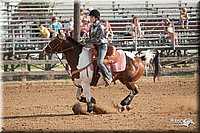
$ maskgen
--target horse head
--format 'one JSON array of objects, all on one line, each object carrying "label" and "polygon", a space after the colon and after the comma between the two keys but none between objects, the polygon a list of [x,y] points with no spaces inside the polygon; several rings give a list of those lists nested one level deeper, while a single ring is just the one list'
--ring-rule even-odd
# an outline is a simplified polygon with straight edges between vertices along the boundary
[{"label": "horse head", "polygon": [[64,39],[61,39],[59,36],[59,34],[49,42],[43,49],[44,54],[53,53],[59,53],[57,52],[61,51],[62,47],[63,47],[63,43]]},{"label": "horse head", "polygon": [[43,49],[44,54],[53,53],[62,53],[69,50],[74,48],[78,46],[80,46],[80,44],[75,40],[71,37],[67,36],[69,37],[65,37],[65,34],[60,32],[59,32],[56,37],[51,40]]}]

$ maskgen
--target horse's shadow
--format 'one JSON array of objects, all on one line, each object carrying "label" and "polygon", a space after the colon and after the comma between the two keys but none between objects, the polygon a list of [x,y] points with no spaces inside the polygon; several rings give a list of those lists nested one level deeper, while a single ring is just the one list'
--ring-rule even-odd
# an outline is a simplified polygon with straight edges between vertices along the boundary
[{"label": "horse's shadow", "polygon": [[32,115],[18,116],[9,116],[1,117],[1,119],[12,119],[25,118],[30,118],[43,117],[53,117],[66,116],[71,116],[76,114],[38,114],[36,115]]}]

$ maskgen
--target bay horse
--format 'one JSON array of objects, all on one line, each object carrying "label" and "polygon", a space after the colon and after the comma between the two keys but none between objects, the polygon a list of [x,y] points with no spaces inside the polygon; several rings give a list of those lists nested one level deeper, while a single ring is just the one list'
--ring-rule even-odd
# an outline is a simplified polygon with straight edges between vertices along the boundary
[{"label": "bay horse", "polygon": [[[76,98],[81,102],[87,103],[87,112],[92,112],[93,110],[94,104],[96,104],[96,101],[94,97],[91,97],[91,85],[90,85],[94,71],[90,68],[91,63],[90,48],[83,45],[71,37],[64,37],[58,34],[58,35],[49,42],[43,49],[44,54],[53,53],[63,53],[71,69],[71,78],[73,82],[77,89],[76,92]],[[120,72],[115,72],[113,73],[114,77],[114,81],[118,80],[130,90],[130,92],[120,103],[119,111],[130,110],[130,105],[132,101],[134,96],[138,93],[138,86],[136,85],[136,81],[140,79],[144,72],[144,65],[140,57],[137,56],[132,53],[127,51],[123,51],[125,54],[126,59],[125,70],[124,70]],[[85,96],[81,94],[83,93],[81,92],[85,92]]]}]

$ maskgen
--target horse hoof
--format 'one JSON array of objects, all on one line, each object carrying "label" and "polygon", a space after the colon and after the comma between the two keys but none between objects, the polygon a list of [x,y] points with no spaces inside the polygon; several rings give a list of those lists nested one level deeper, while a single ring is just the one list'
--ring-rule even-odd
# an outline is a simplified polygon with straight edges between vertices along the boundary
[{"label": "horse hoof", "polygon": [[127,111],[130,111],[131,107],[130,106],[126,106]]},{"label": "horse hoof", "polygon": [[92,109],[88,109],[87,112],[90,113],[94,110]]},{"label": "horse hoof", "polygon": [[72,108],[73,113],[76,115],[88,115],[89,113],[85,110],[87,110],[87,106],[86,103],[81,103],[79,102],[75,104],[74,105]]},{"label": "horse hoof", "polygon": [[96,102],[95,98],[91,97],[91,103],[96,104]]},{"label": "horse hoof", "polygon": [[120,109],[120,113],[121,112],[125,111],[125,107],[123,105]]},{"label": "horse hoof", "polygon": [[91,113],[93,110],[92,102],[88,102],[90,103],[87,103],[87,112]]},{"label": "horse hoof", "polygon": [[92,108],[88,108],[87,111],[87,112],[91,113],[93,110],[93,106]]}]

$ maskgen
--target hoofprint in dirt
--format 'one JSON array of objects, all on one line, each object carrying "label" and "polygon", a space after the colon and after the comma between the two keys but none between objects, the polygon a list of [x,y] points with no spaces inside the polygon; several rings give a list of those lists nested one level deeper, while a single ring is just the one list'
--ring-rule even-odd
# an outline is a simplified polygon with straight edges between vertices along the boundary
[{"label": "hoofprint in dirt", "polygon": [[[98,87],[92,89],[92,96],[96,98],[98,106],[106,110],[106,114],[76,115],[74,115],[72,109],[73,105],[77,103],[75,96],[75,88],[73,84],[70,80],[37,81],[15,82],[7,82],[3,83],[3,129],[6,131],[42,131],[68,131],[103,130],[145,130],[143,131],[152,130],[156,131],[159,130],[170,130],[193,131],[198,131],[197,110],[197,102],[198,98],[197,89],[198,88],[197,83],[198,79],[195,77],[190,78],[176,77],[160,77],[160,81],[153,82],[151,77],[142,77],[140,81],[137,83],[139,87],[139,92],[135,97],[130,111],[125,111],[120,114],[115,106],[130,92],[124,86],[117,82],[117,85],[112,85],[106,88],[104,86]],[[189,117],[195,124],[190,124],[189,127],[183,126],[183,121]]]}]

